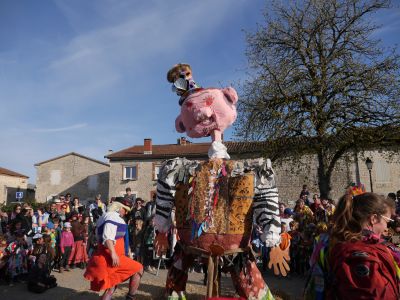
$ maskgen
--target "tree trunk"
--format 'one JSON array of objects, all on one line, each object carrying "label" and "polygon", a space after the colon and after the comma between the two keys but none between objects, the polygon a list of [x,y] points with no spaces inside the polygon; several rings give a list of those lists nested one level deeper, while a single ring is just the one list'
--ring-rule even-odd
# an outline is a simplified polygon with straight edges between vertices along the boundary
[{"label": "tree trunk", "polygon": [[318,167],[318,184],[320,192],[320,197],[322,198],[326,198],[326,199],[330,198],[331,186],[331,172],[328,171],[328,166],[326,165],[326,161],[324,157],[322,151],[317,154],[319,166]]}]

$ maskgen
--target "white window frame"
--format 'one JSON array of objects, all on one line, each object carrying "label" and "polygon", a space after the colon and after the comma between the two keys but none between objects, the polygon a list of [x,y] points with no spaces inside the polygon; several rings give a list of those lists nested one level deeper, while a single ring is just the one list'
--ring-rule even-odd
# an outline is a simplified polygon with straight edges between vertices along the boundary
[{"label": "white window frame", "polygon": [[[158,179],[159,172],[160,170],[161,164],[155,163],[153,163],[153,181],[157,181]],[[158,172],[157,170],[158,167]]]},{"label": "white window frame", "polygon": [[[138,164],[135,164],[131,165],[123,165],[122,168],[122,172],[123,180],[137,180],[138,176]],[[133,178],[131,173],[131,177],[127,177],[126,174],[126,169],[129,168],[136,168],[136,176],[134,177]]]}]

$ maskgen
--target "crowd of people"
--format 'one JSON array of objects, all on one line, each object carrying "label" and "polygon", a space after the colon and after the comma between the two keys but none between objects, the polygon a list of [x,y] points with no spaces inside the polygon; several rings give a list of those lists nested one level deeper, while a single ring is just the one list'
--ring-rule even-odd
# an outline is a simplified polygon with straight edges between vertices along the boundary
[{"label": "crowd of people", "polygon": [[[335,201],[327,198],[321,197],[317,194],[311,195],[305,184],[293,208],[289,207],[283,202],[279,203],[279,213],[281,220],[281,242],[280,246],[283,250],[289,247],[291,274],[307,276],[310,271],[310,261],[316,242],[321,234],[327,233],[333,225],[333,219],[336,208]],[[384,233],[385,239],[392,241],[395,245],[400,244],[400,190],[396,193],[389,193],[386,197],[396,204],[392,220]],[[258,237],[259,230],[255,227],[253,233],[252,241],[253,249],[260,254],[260,262],[264,270],[267,270],[268,260],[268,248],[264,248]],[[359,190],[359,186],[352,189]]]},{"label": "crowd of people", "polygon": [[[304,186],[293,208],[288,207],[285,203],[279,202],[279,214],[281,221],[281,242],[280,246],[283,250],[289,247],[290,259],[290,266],[293,273],[300,275],[307,275],[310,266],[309,261],[313,250],[315,238],[322,233],[327,232],[329,225],[332,221],[333,214],[335,210],[334,200],[321,197],[317,194],[313,194],[311,199],[311,195],[306,184]],[[267,269],[268,261],[268,248],[263,247],[259,240],[257,228],[255,227],[253,242],[254,247],[261,255],[263,269]]]},{"label": "crowd of people", "polygon": [[[107,212],[107,206],[117,198],[113,198],[105,202],[101,201],[101,195],[97,195],[94,201],[83,204],[77,196],[71,197],[70,192],[65,195],[60,195],[55,199],[46,204],[40,205],[34,209],[28,203],[16,203],[11,212],[0,211],[0,283],[12,285],[17,282],[27,283],[28,289],[33,292],[42,292],[57,285],[56,278],[50,274],[54,271],[61,273],[67,272],[74,268],[85,269],[90,258],[96,251],[98,244],[98,238],[96,234],[96,221]],[[155,234],[153,223],[153,219],[155,212],[155,198],[145,204],[141,198],[133,198],[128,187],[124,199],[130,203],[131,210],[124,218],[127,225],[127,234],[125,238],[125,254],[143,264],[146,270],[150,272],[154,271],[153,264],[153,243]]]},{"label": "crowd of people", "polygon": [[[383,285],[381,295],[399,295],[400,252],[397,247],[400,243],[400,190],[385,197],[363,191],[361,187],[353,187],[337,202],[309,192],[305,184],[294,207],[287,207],[285,203],[279,203],[279,212],[281,220],[281,249],[290,252],[290,273],[307,277],[306,299],[331,299],[329,293],[340,293],[348,293],[348,290],[340,290],[338,282],[350,282],[354,285],[353,292],[362,288],[356,277],[367,274],[374,268],[374,277],[381,273],[388,279],[380,283],[379,278],[374,280],[374,284]],[[85,268],[89,260],[94,254],[98,245],[98,236],[96,236],[96,222],[104,216],[110,203],[119,199],[103,202],[100,194],[90,203],[81,204],[79,197],[73,197],[68,193],[34,210],[29,204],[15,204],[11,212],[0,211],[1,224],[0,229],[0,281],[11,285],[17,282],[25,282],[31,292],[41,293],[57,285],[56,278],[50,274],[55,271],[60,273],[67,272],[74,268]],[[153,246],[156,233],[153,220],[156,208],[155,197],[146,202],[140,198],[134,198],[128,187],[122,200],[129,204],[129,210],[124,216],[124,220],[127,225],[124,237],[124,255],[133,258],[143,265],[145,271],[153,272]],[[260,254],[260,262],[265,270],[268,264],[268,248],[264,247],[257,235],[262,231],[254,227],[252,238],[253,249]],[[378,250],[381,251],[379,258],[381,265],[370,263],[360,264],[360,256],[355,266],[351,265],[351,260],[341,257],[357,254],[367,257],[378,256]],[[175,232],[173,228],[170,235],[170,251],[173,251],[176,240]],[[338,262],[350,264],[348,270],[336,267]],[[347,299],[351,296],[343,296],[339,299]],[[333,274],[340,269],[342,273]],[[394,279],[390,280],[392,274]]]},{"label": "crowd of people", "polygon": [[[323,198],[316,194],[311,196],[305,184],[293,208],[286,207],[285,203],[279,203],[279,209],[282,229],[280,249],[290,251],[290,274],[297,274],[306,278],[306,285],[304,291],[304,299],[400,299],[400,294],[400,225],[400,190],[395,193],[390,193],[386,196],[372,193],[366,193],[362,185],[350,187],[344,196],[339,199],[337,203],[331,199]],[[253,233],[252,246],[260,255],[260,263],[265,270],[268,264],[268,248],[264,248],[257,235],[259,231],[256,227]]]}]

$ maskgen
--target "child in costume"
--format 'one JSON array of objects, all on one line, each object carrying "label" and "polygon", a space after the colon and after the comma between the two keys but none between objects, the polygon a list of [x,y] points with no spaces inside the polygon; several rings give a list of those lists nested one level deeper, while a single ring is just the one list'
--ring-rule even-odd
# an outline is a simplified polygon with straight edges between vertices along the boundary
[{"label": "child in costume", "polygon": [[85,237],[85,227],[79,219],[83,217],[74,211],[71,216],[72,221],[71,222],[71,231],[74,237],[74,244],[72,248],[71,253],[69,257],[68,264],[72,267],[77,266],[84,270],[84,265],[86,264],[88,259],[86,250]]},{"label": "child in costume", "polygon": [[70,222],[65,222],[64,225],[64,229],[61,235],[60,242],[60,246],[61,256],[59,272],[62,273],[64,270],[69,271],[69,264],[68,262],[72,249],[74,245],[74,239],[73,235],[71,231],[71,226]]},{"label": "child in costume", "polygon": [[290,245],[290,241],[292,237],[291,236],[288,232],[287,229],[287,224],[284,222],[282,222],[281,225],[281,241],[280,245],[279,245],[282,250],[289,250]]},{"label": "child in costume", "polygon": [[24,278],[28,273],[28,255],[29,251],[27,243],[25,239],[25,235],[21,232],[17,232],[16,235],[16,240],[10,243],[6,249],[6,254],[8,257],[7,267],[7,272],[11,282],[19,281],[20,280],[24,280]]},{"label": "child in costume", "polygon": [[[45,234],[47,234],[51,239],[51,246],[54,250],[56,247],[56,238],[55,227],[53,222],[48,222],[45,229]],[[59,223],[58,221],[55,222]]]}]

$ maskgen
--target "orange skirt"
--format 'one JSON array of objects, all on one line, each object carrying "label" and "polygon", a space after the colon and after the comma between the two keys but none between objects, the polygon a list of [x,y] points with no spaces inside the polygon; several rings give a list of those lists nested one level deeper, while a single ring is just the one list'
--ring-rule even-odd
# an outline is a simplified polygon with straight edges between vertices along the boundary
[{"label": "orange skirt", "polygon": [[125,256],[124,249],[124,239],[122,238],[116,240],[115,248],[116,252],[119,257],[119,266],[113,267],[112,264],[112,260],[110,252],[106,247],[101,244],[98,247],[96,251],[90,259],[85,272],[84,277],[91,282],[90,290],[97,291],[104,290],[112,287],[125,281],[133,275],[143,269],[142,264]]}]

